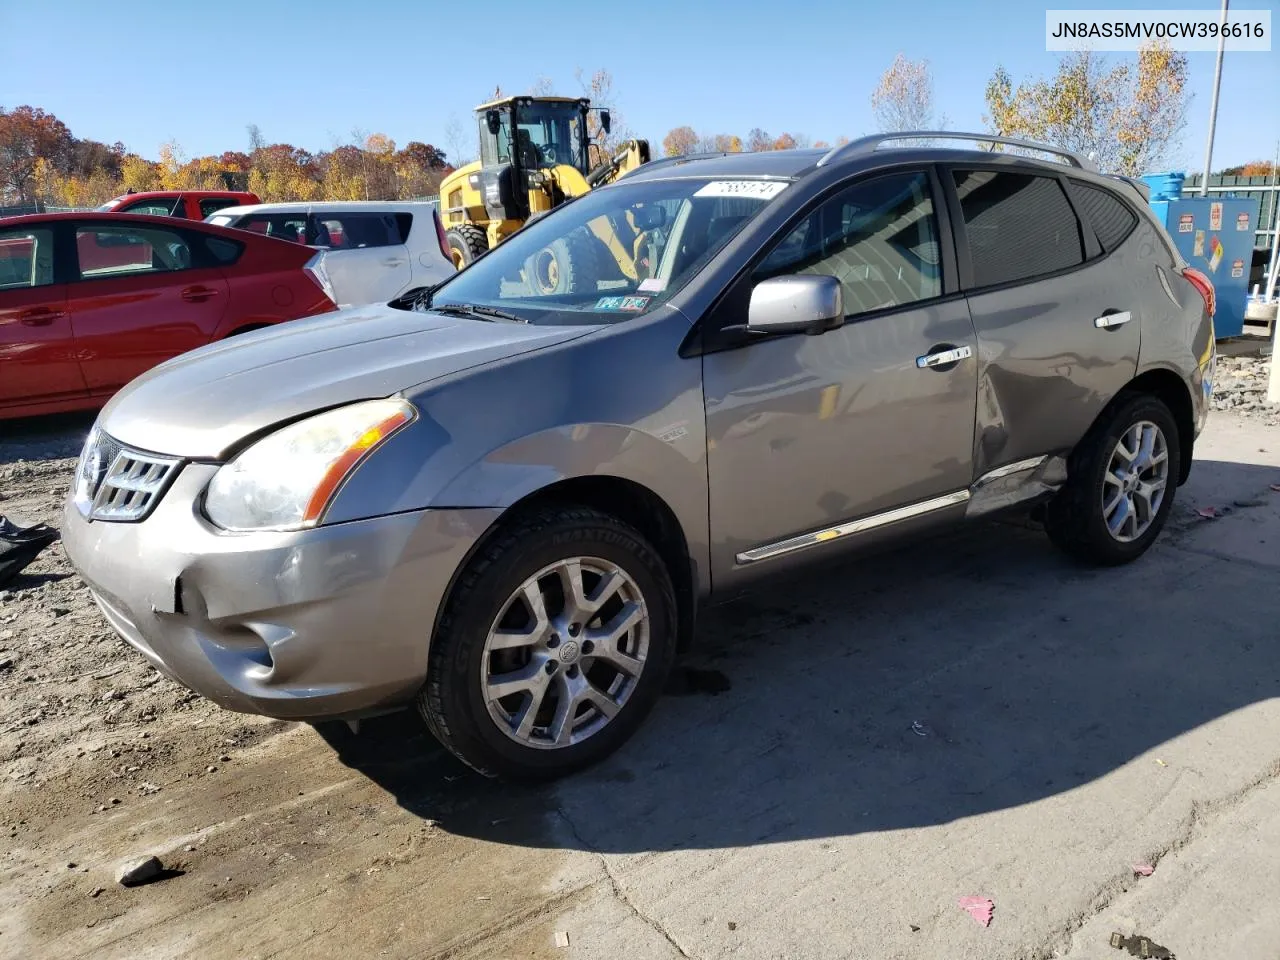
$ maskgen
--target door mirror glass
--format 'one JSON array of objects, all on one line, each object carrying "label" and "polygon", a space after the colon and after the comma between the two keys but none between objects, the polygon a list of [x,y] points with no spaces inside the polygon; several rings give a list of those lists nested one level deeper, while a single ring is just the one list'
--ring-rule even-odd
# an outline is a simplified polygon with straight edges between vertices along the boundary
[{"label": "door mirror glass", "polygon": [[485,116],[486,127],[489,133],[496,136],[499,132],[501,128],[501,120],[499,112],[491,109],[486,111]]},{"label": "door mirror glass", "polygon": [[747,328],[750,333],[767,334],[800,332],[815,335],[840,325],[844,319],[843,293],[840,282],[832,276],[820,275],[790,275],[763,280],[753,288],[749,305]]},{"label": "door mirror glass", "polygon": [[601,110],[599,113],[599,117],[600,125],[605,134],[609,134],[611,131],[611,116],[609,110]]}]

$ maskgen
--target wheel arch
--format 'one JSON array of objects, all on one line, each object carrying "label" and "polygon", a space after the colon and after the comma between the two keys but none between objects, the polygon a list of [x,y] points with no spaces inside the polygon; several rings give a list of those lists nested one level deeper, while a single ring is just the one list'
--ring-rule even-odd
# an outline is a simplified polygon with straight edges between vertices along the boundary
[{"label": "wheel arch", "polygon": [[642,534],[658,552],[669,572],[677,599],[677,649],[683,652],[692,646],[699,603],[699,570],[684,531],[673,508],[652,489],[634,480],[612,475],[587,475],[562,478],[530,492],[511,503],[475,542],[452,574],[434,619],[432,634],[434,638],[444,612],[461,578],[475,556],[486,548],[491,540],[516,518],[534,510],[558,505],[592,508],[630,525]]},{"label": "wheel arch", "polygon": [[1190,389],[1178,373],[1167,367],[1156,367],[1147,370],[1136,376],[1106,405],[1095,420],[1086,436],[1093,433],[1101,424],[1105,423],[1115,409],[1134,395],[1146,395],[1158,397],[1170,410],[1177,426],[1181,459],[1177,484],[1181,486],[1189,477],[1196,436],[1196,416]]}]

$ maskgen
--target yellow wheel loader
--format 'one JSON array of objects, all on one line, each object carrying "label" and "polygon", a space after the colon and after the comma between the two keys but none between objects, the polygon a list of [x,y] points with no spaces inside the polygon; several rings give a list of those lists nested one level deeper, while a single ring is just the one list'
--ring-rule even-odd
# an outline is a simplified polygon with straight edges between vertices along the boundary
[{"label": "yellow wheel loader", "polygon": [[[440,207],[448,244],[454,264],[461,269],[527,223],[572,198],[613,181],[650,160],[648,141],[630,140],[613,156],[601,157],[598,146],[589,142],[587,120],[594,108],[598,112],[601,130],[610,131],[609,111],[592,107],[587,98],[516,96],[488,102],[475,109],[479,125],[480,159],[453,172],[442,182]],[[556,241],[527,262],[525,279],[538,291],[550,292],[572,286],[575,265],[584,258],[612,254],[622,275],[635,277],[634,246],[637,234],[634,223],[619,231],[606,224],[594,229],[596,243]]]}]

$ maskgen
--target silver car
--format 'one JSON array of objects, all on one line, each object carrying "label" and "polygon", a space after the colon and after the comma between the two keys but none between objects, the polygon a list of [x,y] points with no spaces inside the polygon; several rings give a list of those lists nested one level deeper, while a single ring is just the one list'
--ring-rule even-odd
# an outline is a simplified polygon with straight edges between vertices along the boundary
[{"label": "silver car", "polygon": [[1133,182],[1096,174],[1082,158],[911,145],[878,136],[837,148],[662,160],[555,209],[432,290],[247,335],[178,357],[135,380],[105,407],[85,447],[65,515],[65,546],[115,631],[161,670],[227,708],[295,719],[350,718],[415,704],[438,739],[480,772],[511,777],[555,777],[597,761],[623,744],[656,701],[676,654],[694,641],[699,609],[766,578],[1010,508],[1039,509],[1052,541],[1086,563],[1119,564],[1141,556],[1161,530],[1205,419],[1214,361],[1213,287],[1181,260]]}]

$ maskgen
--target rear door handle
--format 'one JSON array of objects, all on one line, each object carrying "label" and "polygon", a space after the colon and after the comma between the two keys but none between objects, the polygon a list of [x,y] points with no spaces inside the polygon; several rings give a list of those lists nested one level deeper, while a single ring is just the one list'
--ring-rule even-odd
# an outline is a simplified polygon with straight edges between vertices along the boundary
[{"label": "rear door handle", "polygon": [[1132,318],[1131,311],[1109,311],[1094,319],[1094,327],[1100,329],[1108,329],[1122,326],[1128,323]]},{"label": "rear door handle", "polygon": [[964,359],[970,358],[973,354],[972,348],[968,345],[935,351],[916,358],[916,366],[922,369],[935,368],[952,364]]},{"label": "rear door handle", "polygon": [[384,265],[391,266],[398,266],[403,264],[407,261],[403,258],[395,257],[391,257],[383,260]]},{"label": "rear door handle", "polygon": [[36,308],[19,313],[18,318],[20,323],[27,326],[47,326],[64,317],[65,312],[44,308]]},{"label": "rear door handle", "polygon": [[192,302],[202,302],[216,295],[218,291],[216,289],[200,286],[185,288],[180,295],[185,301]]}]

